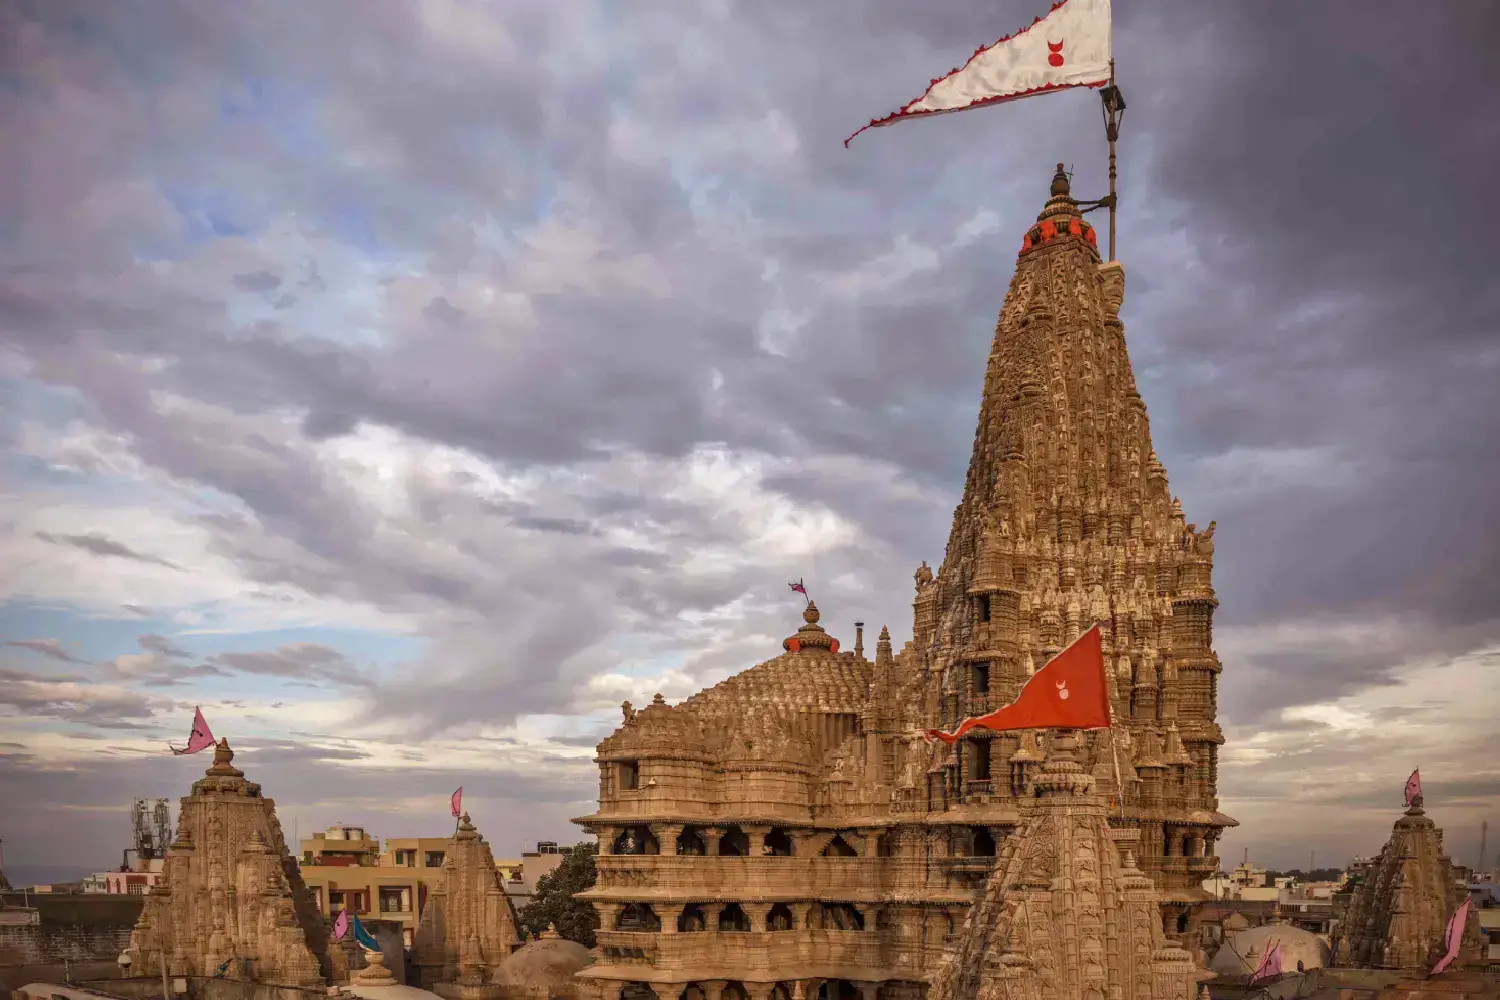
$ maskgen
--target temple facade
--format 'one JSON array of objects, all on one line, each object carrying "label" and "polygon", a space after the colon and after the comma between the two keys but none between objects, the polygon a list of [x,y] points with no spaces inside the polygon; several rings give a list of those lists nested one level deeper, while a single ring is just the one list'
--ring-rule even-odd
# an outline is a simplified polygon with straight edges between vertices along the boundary
[{"label": "temple facade", "polygon": [[318,911],[288,848],[271,800],[233,764],[233,753],[226,738],[215,746],[213,764],[181,800],[177,838],[167,851],[162,878],[149,892],[127,950],[134,968],[149,976],[163,968],[174,977],[219,976],[271,985],[314,987],[324,985],[334,971],[327,923]]},{"label": "temple facade", "polygon": [[940,570],[917,569],[912,640],[897,652],[885,628],[867,659],[861,630],[849,650],[825,630],[814,604],[778,655],[676,705],[623,706],[622,726],[598,747],[600,807],[576,821],[599,837],[598,884],[586,894],[600,912],[599,961],[582,973],[602,1000],[640,996],[690,1000],[914,1000],[925,995],[1010,838],[1032,809],[1049,734],[973,731],[951,748],[921,735],[1010,703],[1035,669],[1096,622],[1102,625],[1115,727],[1082,735],[1069,756],[1104,802],[1112,829],[1135,839],[1138,870],[1154,885],[1166,935],[1187,935],[1201,880],[1219,869],[1214,842],[1233,821],[1217,811],[1219,661],[1212,648],[1214,526],[1189,525],[1152,447],[1145,406],[1135,386],[1120,319],[1124,269],[1102,260],[1060,167],[1043,211],[1025,236],[990,352],[971,464]]}]

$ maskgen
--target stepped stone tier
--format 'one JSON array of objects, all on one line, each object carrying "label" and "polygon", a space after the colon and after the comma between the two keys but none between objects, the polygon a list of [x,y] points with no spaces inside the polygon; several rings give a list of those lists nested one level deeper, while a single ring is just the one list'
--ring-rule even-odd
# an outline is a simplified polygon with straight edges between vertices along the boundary
[{"label": "stepped stone tier", "polygon": [[[1335,966],[1395,969],[1430,968],[1444,952],[1447,922],[1469,894],[1466,883],[1443,850],[1442,832],[1426,814],[1419,795],[1394,825],[1392,834],[1352,897],[1334,938]],[[1476,959],[1483,949],[1477,914],[1471,909],[1461,946],[1459,964]]]},{"label": "stepped stone tier", "polygon": [[441,996],[462,996],[471,1000],[497,994],[492,985],[492,970],[501,965],[521,944],[516,914],[488,845],[465,812],[445,852],[442,884],[432,890],[413,939],[412,962],[419,971],[420,985],[433,987]]},{"label": "stepped stone tier", "polygon": [[940,571],[917,569],[913,640],[897,653],[885,628],[868,660],[860,633],[849,651],[824,629],[815,604],[778,655],[672,707],[659,697],[640,711],[626,702],[622,727],[599,745],[600,799],[597,811],[576,821],[599,836],[598,883],[584,895],[600,911],[599,962],[580,974],[605,998],[653,992],[662,1000],[797,998],[905,1000],[922,996],[978,892],[996,869],[998,848],[1020,823],[1046,752],[1047,734],[974,730],[951,748],[920,735],[1009,703],[1036,668],[1095,623],[1101,623],[1116,727],[1082,736],[1076,758],[1110,804],[1110,822],[1138,836],[1138,864],[1160,889],[1166,933],[1190,935],[1187,908],[1205,896],[1198,883],[1218,869],[1214,841],[1234,821],[1217,811],[1217,659],[1211,647],[1213,524],[1200,533],[1170,493],[1129,363],[1119,313],[1124,293],[1124,269],[1103,262],[1060,169],[1042,213],[1025,237],[990,352],[971,464]]},{"label": "stepped stone tier", "polygon": [[127,950],[135,969],[155,975],[163,958],[172,976],[213,976],[221,971],[230,978],[283,986],[321,986],[332,972],[328,929],[286,843],[272,802],[232,764],[234,755],[226,738],[218,741],[212,764],[181,801],[177,837],[167,852],[161,879],[149,892]]},{"label": "stepped stone tier", "polygon": [[1163,935],[1157,893],[1150,879],[1139,870],[1129,845],[1137,841],[1139,830],[1109,828],[1106,802],[1076,759],[1077,739],[1068,734],[1056,739],[1032,785],[1035,799],[1028,804],[1020,831],[1006,840],[997,869],[966,916],[957,946],[943,961],[933,979],[930,1000],[1156,1000],[1197,1000],[1200,982],[1213,976],[1197,967],[1189,953]]}]

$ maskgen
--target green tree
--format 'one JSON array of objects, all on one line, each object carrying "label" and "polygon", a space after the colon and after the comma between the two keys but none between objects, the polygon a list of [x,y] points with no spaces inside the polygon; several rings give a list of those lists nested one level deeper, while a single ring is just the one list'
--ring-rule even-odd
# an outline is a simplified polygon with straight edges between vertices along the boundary
[{"label": "green tree", "polygon": [[532,900],[520,911],[520,921],[533,938],[552,924],[560,936],[591,948],[595,947],[595,935],[599,922],[595,908],[585,901],[574,898],[575,894],[593,887],[597,877],[595,859],[597,845],[586,841],[573,846],[557,868],[538,879],[533,890]]}]

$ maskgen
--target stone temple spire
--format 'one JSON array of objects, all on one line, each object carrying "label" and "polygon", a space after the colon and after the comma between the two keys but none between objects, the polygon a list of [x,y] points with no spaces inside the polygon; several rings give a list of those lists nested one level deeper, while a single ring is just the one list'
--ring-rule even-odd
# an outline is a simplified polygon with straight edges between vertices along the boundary
[{"label": "stone temple spire", "polygon": [[505,891],[490,848],[465,812],[444,856],[442,885],[432,890],[413,940],[412,961],[418,967],[422,986],[438,986],[439,994],[478,998],[489,994],[489,972],[502,963],[521,944],[512,903]]},{"label": "stone temple spire", "polygon": [[[1425,813],[1419,796],[1394,825],[1391,836],[1352,899],[1334,940],[1334,963],[1339,966],[1402,969],[1432,965],[1445,940],[1447,922],[1468,891],[1455,879],[1451,861],[1443,852],[1441,831]],[[1477,945],[1477,917],[1471,917],[1472,930],[1465,935],[1465,946]]]},{"label": "stone temple spire", "polygon": [[1164,938],[1154,884],[1139,871],[1128,844],[1136,839],[1136,830],[1110,830],[1106,817],[1106,803],[1096,790],[1094,779],[1078,764],[1075,736],[1066,732],[1056,737],[1033,784],[1036,798],[1022,827],[1005,842],[999,862],[976,905],[969,910],[958,945],[936,973],[929,1000],[1087,1000],[1104,997],[1125,1000],[1197,1000],[1200,981],[1212,977],[1193,963],[1190,954]]},{"label": "stone temple spire", "polygon": [[226,738],[215,746],[213,763],[181,801],[177,838],[167,851],[162,879],[150,890],[127,949],[137,970],[157,970],[163,957],[172,975],[194,977],[224,975],[265,984],[306,987],[325,984],[330,970],[327,927],[288,849],[271,800],[233,764],[234,755]]},{"label": "stone temple spire", "polygon": [[[1203,898],[1200,882],[1218,869],[1213,842],[1233,820],[1217,812],[1217,754],[1223,738],[1216,721],[1219,662],[1211,647],[1211,620],[1217,601],[1211,584],[1214,526],[1187,525],[1153,446],[1145,404],[1135,383],[1120,315],[1126,284],[1122,264],[1101,261],[1095,231],[1081,213],[1066,172],[1059,166],[1041,212],[1024,233],[1014,275],[999,315],[985,376],[971,459],[941,569],[918,569],[913,632],[915,659],[930,680],[906,702],[923,707],[909,726],[947,728],[1013,700],[1028,675],[1095,623],[1102,623],[1115,728],[1088,736],[1079,750],[1089,771],[1109,776],[1105,794],[1121,797],[1120,818],[1142,828],[1141,868],[1154,876],[1172,906]],[[977,731],[962,742],[950,781],[933,786],[948,797],[928,808],[968,803],[971,792],[999,806],[1019,793],[1002,780],[1023,737]],[[1167,748],[1170,761],[1152,761],[1143,774],[1132,767],[1132,747]]]}]

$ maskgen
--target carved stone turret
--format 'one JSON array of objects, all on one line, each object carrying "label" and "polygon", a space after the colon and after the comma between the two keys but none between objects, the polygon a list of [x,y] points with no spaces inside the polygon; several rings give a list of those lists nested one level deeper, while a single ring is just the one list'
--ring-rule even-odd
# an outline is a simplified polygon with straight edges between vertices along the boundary
[{"label": "carved stone turret", "polygon": [[516,915],[494,863],[491,848],[464,813],[445,853],[443,883],[431,891],[413,940],[412,961],[418,970],[420,983],[447,997],[446,989],[458,996],[457,986],[465,987],[464,997],[479,996],[473,990],[486,984],[489,971],[502,963],[521,944]]},{"label": "carved stone turret", "polygon": [[1000,864],[966,919],[956,947],[933,977],[928,1000],[1097,1000],[1123,996],[1135,1000],[1197,1000],[1200,982],[1212,976],[1195,965],[1190,955],[1163,936],[1156,892],[1151,881],[1137,869],[1132,851],[1116,847],[1135,841],[1135,831],[1112,831],[1107,823],[1105,802],[1092,779],[1077,762],[1077,738],[1065,733],[1054,740],[1033,785],[1036,797],[1022,828],[1005,843]]},{"label": "carved stone turret", "polygon": [[217,973],[265,984],[315,987],[326,983],[329,972],[328,931],[288,849],[271,800],[233,764],[234,755],[226,738],[215,746],[213,764],[181,802],[177,838],[167,852],[161,880],[149,893],[127,950],[136,969],[156,970],[164,954],[168,970],[175,976],[212,976]]},{"label": "carved stone turret", "polygon": [[[1425,813],[1419,796],[1394,825],[1390,838],[1355,891],[1334,938],[1335,966],[1398,969],[1430,967],[1442,951],[1449,919],[1468,894],[1464,884],[1456,879],[1451,861],[1442,851],[1442,833]],[[1477,919],[1471,918],[1474,929],[1466,929],[1466,946],[1470,952],[1478,950]]]}]

